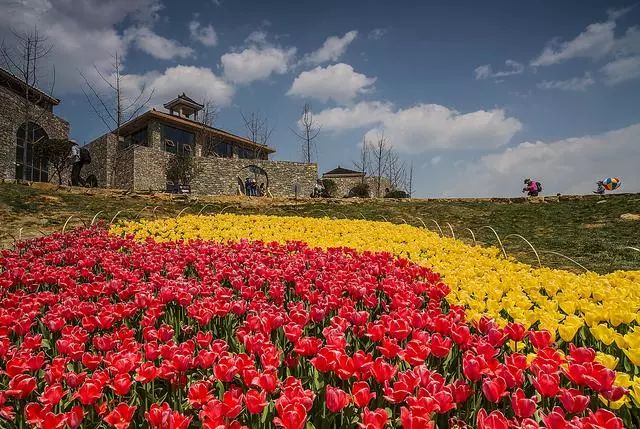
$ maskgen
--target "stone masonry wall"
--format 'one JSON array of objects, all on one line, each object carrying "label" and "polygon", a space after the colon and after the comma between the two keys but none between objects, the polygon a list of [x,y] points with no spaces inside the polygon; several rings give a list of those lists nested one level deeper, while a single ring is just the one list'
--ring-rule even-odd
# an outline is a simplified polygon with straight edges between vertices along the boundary
[{"label": "stone masonry wall", "polygon": [[[348,197],[350,190],[362,181],[361,177],[327,177],[326,179],[333,180],[337,187],[336,198]],[[369,187],[370,196],[375,198],[377,189],[377,178],[368,176],[365,180]],[[384,189],[390,187],[390,182],[388,178],[382,176],[381,182],[380,197],[384,196]]]},{"label": "stone masonry wall", "polygon": [[113,184],[112,180],[113,170],[113,163],[117,161],[115,159],[116,143],[116,135],[108,133],[84,146],[89,150],[92,160],[90,164],[84,166],[82,170],[82,176],[85,178],[91,174],[95,175],[98,181],[98,187],[111,187]]},{"label": "stone masonry wall", "polygon": [[[15,180],[15,172],[17,131],[20,126],[25,120],[25,100],[21,97],[13,92],[3,87],[0,87],[0,180]],[[32,120],[42,127],[50,139],[61,139],[68,138],[69,128],[69,123],[50,112],[32,104],[30,109]],[[53,180],[57,180],[57,175],[54,179],[52,169],[49,176]]]},{"label": "stone masonry wall", "polygon": [[[298,183],[298,196],[309,196],[317,179],[317,165],[283,161],[279,161],[206,157],[197,157],[198,167],[198,174],[191,184],[193,194],[220,195],[236,195],[238,191],[238,178],[243,178],[250,175],[245,168],[252,165],[262,168],[267,174],[269,186],[269,190],[273,196],[291,197],[295,196],[294,184]],[[133,189],[141,191],[155,190],[162,191],[166,189],[166,166],[171,155],[164,151],[142,146],[137,146],[133,148]],[[118,175],[129,175],[129,171],[118,169]]]},{"label": "stone masonry wall", "polygon": [[268,180],[268,188],[273,196],[282,197],[296,197],[295,185],[297,184],[297,196],[306,197],[311,195],[318,176],[317,165],[294,162],[265,160],[226,158],[200,157],[200,172],[192,184],[193,192],[212,195],[233,195],[238,193],[238,178],[242,180],[251,175],[246,168],[253,165],[261,168],[266,172]]}]

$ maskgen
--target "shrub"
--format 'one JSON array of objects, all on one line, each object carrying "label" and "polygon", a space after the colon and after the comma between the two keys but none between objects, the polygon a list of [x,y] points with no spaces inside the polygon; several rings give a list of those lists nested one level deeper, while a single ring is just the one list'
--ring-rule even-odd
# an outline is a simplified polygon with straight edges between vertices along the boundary
[{"label": "shrub", "polygon": [[327,198],[336,197],[338,189],[337,185],[334,180],[328,179],[322,179],[322,184],[324,188],[324,190],[322,196],[323,198]]},{"label": "shrub", "polygon": [[349,192],[348,196],[350,197],[365,198],[369,198],[370,196],[370,189],[368,184],[366,183],[360,183],[353,187]]},{"label": "shrub", "polygon": [[384,197],[385,198],[409,198],[409,196],[407,192],[400,190],[394,190],[387,192]]}]

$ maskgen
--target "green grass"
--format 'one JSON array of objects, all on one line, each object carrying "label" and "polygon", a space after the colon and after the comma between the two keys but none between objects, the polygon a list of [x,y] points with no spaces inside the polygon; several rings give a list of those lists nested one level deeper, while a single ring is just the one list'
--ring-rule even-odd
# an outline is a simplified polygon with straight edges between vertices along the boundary
[{"label": "green grass", "polygon": [[154,195],[126,194],[120,191],[93,191],[45,186],[28,186],[12,184],[0,184],[0,215],[3,221],[0,227],[0,243],[5,247],[10,246],[22,227],[22,236],[28,238],[60,229],[70,215],[74,215],[68,226],[88,224],[96,213],[102,210],[100,218],[109,222],[117,212],[123,210],[118,218],[153,217],[175,216],[187,206],[185,213],[196,213],[207,204],[204,212],[259,213],[321,217],[327,215],[339,218],[352,218],[407,223],[422,227],[419,216],[431,230],[438,231],[434,220],[439,223],[445,235],[451,236],[450,224],[457,238],[473,244],[472,236],[467,227],[474,232],[478,243],[498,246],[494,233],[484,226],[492,226],[504,241],[505,252],[521,261],[535,265],[538,261],[528,244],[516,237],[504,238],[512,234],[519,234],[527,238],[540,253],[543,265],[559,268],[581,271],[576,265],[561,257],[547,252],[551,251],[566,255],[591,270],[602,273],[618,270],[640,269],[640,252],[624,248],[628,246],[640,248],[640,221],[624,221],[619,216],[625,213],[640,213],[640,195],[635,194],[577,198],[565,197],[546,203],[507,202],[500,200],[417,200],[405,201],[383,200],[276,200],[234,197],[188,199]]}]

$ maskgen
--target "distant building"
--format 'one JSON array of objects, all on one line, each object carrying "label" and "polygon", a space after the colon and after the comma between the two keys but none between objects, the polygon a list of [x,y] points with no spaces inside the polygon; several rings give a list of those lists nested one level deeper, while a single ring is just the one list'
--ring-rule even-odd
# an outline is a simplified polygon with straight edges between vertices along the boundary
[{"label": "distant building", "polygon": [[[350,196],[352,189],[359,184],[364,183],[369,185],[370,196],[376,196],[377,186],[377,177],[365,176],[364,172],[352,170],[338,166],[338,167],[323,174],[321,179],[327,179],[331,180],[336,184],[337,190],[335,196],[339,198]],[[389,179],[385,177],[382,177],[380,183],[380,197],[384,196],[384,190],[389,187]]]},{"label": "distant building", "polygon": [[197,121],[199,113],[204,106],[183,94],[163,105],[169,112],[151,110],[128,122],[113,133],[105,134],[87,145],[92,157],[92,162],[82,173],[93,174],[97,177],[99,186],[121,188],[144,191],[149,190],[165,190],[179,184],[167,182],[167,163],[172,156],[182,155],[195,157],[198,173],[190,184],[192,193],[214,195],[233,195],[245,192],[245,183],[248,178],[264,186],[268,195],[279,196],[309,196],[317,179],[317,164],[269,160],[270,156],[276,151],[272,148]]},{"label": "distant building", "polygon": [[47,159],[41,159],[34,156],[33,147],[38,142],[49,138],[54,139],[68,139],[69,123],[53,113],[53,108],[61,102],[38,89],[28,85],[18,77],[0,67],[0,180],[47,182],[52,178],[52,171]]}]

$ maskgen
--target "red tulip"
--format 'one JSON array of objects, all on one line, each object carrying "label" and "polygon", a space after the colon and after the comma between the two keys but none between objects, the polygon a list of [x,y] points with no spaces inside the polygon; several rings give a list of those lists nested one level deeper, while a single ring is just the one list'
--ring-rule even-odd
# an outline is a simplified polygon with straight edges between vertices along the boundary
[{"label": "red tulip", "polygon": [[351,398],[347,393],[340,389],[327,385],[325,389],[325,398],[326,406],[328,410],[334,413],[338,413],[347,406],[351,402]]},{"label": "red tulip", "polygon": [[250,389],[246,394],[245,399],[247,410],[252,414],[260,414],[264,409],[267,405],[266,396],[266,391],[258,391],[254,389]]},{"label": "red tulip", "polygon": [[508,429],[509,425],[509,422],[503,414],[499,411],[493,411],[489,414],[487,414],[486,410],[483,408],[478,412],[476,421],[477,429]]},{"label": "red tulip", "polygon": [[621,419],[615,416],[611,411],[603,409],[599,409],[594,413],[590,412],[589,416],[582,420],[586,425],[585,427],[589,429],[623,429],[624,425]]},{"label": "red tulip", "polygon": [[199,409],[207,403],[213,398],[213,394],[210,393],[209,388],[209,384],[205,382],[198,382],[191,384],[188,390],[187,398],[190,406],[195,409]]},{"label": "red tulip", "polygon": [[376,358],[371,369],[371,370],[374,377],[378,383],[383,383],[392,379],[397,371],[396,367],[388,363],[382,358]]},{"label": "red tulip", "polygon": [[408,408],[403,406],[400,411],[401,411],[400,420],[404,429],[433,429],[435,426],[435,422],[430,419],[429,413],[425,412],[425,410],[419,407],[414,407]]},{"label": "red tulip", "polygon": [[70,411],[67,414],[67,424],[73,429],[80,427],[84,418],[84,409],[80,406],[77,405],[72,407]]},{"label": "red tulip", "polygon": [[527,398],[524,393],[522,389],[518,388],[515,392],[511,397],[511,405],[515,415],[521,418],[526,418],[531,417],[535,413],[536,409],[536,402],[532,399]]},{"label": "red tulip", "polygon": [[583,412],[587,407],[589,403],[590,399],[587,395],[582,395],[580,390],[571,388],[573,389],[561,389],[559,396],[560,401],[565,410],[570,413],[575,414]]},{"label": "red tulip", "polygon": [[35,378],[26,374],[19,374],[10,379],[8,385],[8,389],[4,393],[8,396],[15,397],[20,400],[24,400],[35,390],[37,386],[37,382]]},{"label": "red tulip", "polygon": [[57,405],[61,400],[65,393],[61,384],[57,383],[50,385],[46,386],[41,396],[38,398],[41,403],[48,405]]},{"label": "red tulip", "polygon": [[362,413],[361,418],[362,423],[358,423],[359,428],[364,429],[384,429],[388,422],[389,417],[385,409],[379,408],[375,410],[371,411],[367,408],[365,408]]},{"label": "red tulip", "polygon": [[224,392],[223,397],[223,411],[226,417],[230,419],[234,419],[241,413],[242,409],[243,402],[244,396],[240,389],[235,388]]},{"label": "red tulip", "polygon": [[372,399],[376,398],[376,393],[370,391],[370,387],[366,381],[361,381],[353,383],[351,387],[351,392],[353,399],[355,405],[360,408],[367,407],[369,403]]},{"label": "red tulip", "polygon": [[478,357],[474,356],[471,354],[465,354],[463,358],[462,367],[463,365],[463,373],[469,380],[474,381],[479,381],[482,377],[483,371],[485,366],[483,361]]},{"label": "red tulip", "polygon": [[504,331],[512,341],[519,342],[523,341],[526,336],[526,330],[525,326],[519,323],[509,323],[505,326]]},{"label": "red tulip", "polygon": [[549,397],[553,397],[558,393],[559,389],[560,379],[558,375],[553,373],[539,373],[536,377],[531,380],[535,388],[542,396]]},{"label": "red tulip", "polygon": [[119,403],[110,413],[105,416],[103,420],[111,426],[115,427],[117,429],[124,429],[128,428],[130,424],[134,414],[137,408],[136,406],[130,406],[125,403]]},{"label": "red tulip", "polygon": [[273,423],[277,426],[286,429],[302,429],[305,425],[307,414],[305,407],[300,403],[290,403],[283,408],[281,414],[279,411],[278,416],[273,419]]},{"label": "red tulip", "polygon": [[497,377],[493,379],[487,378],[483,381],[482,386],[482,390],[486,398],[491,402],[495,403],[499,402],[502,397],[503,397],[509,394],[506,391],[506,384],[503,378]]},{"label": "red tulip", "polygon": [[551,333],[545,330],[539,331],[530,331],[528,336],[530,342],[536,350],[540,350],[545,348],[549,346],[552,342]]},{"label": "red tulip", "polygon": [[78,397],[83,405],[90,405],[95,403],[102,395],[103,386],[93,381],[88,381],[83,384],[75,395],[75,397]]},{"label": "red tulip", "polygon": [[111,387],[117,395],[122,396],[127,395],[131,389],[132,381],[128,374],[124,373],[125,374],[120,374],[116,375],[111,386]]}]

